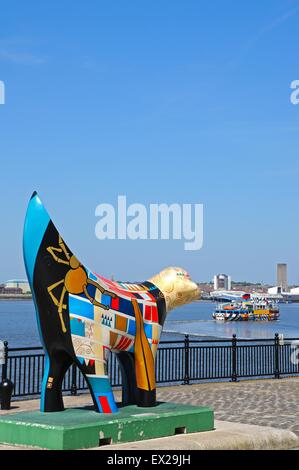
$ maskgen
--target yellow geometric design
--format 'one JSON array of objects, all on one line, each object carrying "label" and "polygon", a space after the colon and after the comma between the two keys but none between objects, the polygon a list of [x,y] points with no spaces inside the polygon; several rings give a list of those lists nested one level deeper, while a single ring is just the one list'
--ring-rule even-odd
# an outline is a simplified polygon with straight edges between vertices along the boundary
[{"label": "yellow geometric design", "polygon": [[153,323],[152,326],[152,340],[158,340],[160,335],[160,329],[158,325]]},{"label": "yellow geometric design", "polygon": [[126,332],[127,330],[127,320],[124,316],[116,315],[115,322],[115,328],[118,330]]},{"label": "yellow geometric design", "polygon": [[135,358],[135,367],[136,379],[137,387],[143,390],[150,391],[155,389],[156,385],[155,380],[155,376],[154,357],[150,346],[147,338],[144,331],[144,326],[143,319],[138,303],[135,299],[131,299],[133,306],[135,314],[136,324],[136,332],[134,348]]},{"label": "yellow geometric design", "polygon": [[115,332],[111,331],[109,332],[110,334],[110,339],[109,343],[111,348],[113,349],[113,347],[114,347],[116,343],[118,338],[118,334]]}]

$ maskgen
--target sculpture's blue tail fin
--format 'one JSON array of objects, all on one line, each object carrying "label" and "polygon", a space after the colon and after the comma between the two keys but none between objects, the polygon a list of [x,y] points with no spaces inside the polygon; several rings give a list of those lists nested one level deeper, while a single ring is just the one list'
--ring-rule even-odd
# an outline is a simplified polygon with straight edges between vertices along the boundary
[{"label": "sculpture's blue tail fin", "polygon": [[41,411],[44,411],[45,406],[44,399],[44,393],[46,386],[46,379],[49,366],[49,358],[44,344],[37,304],[35,296],[33,281],[34,279],[34,272],[38,251],[50,221],[50,218],[36,192],[34,192],[30,200],[27,210],[24,227],[23,236],[23,253],[26,271],[32,294],[35,305],[37,322],[41,341],[45,349],[45,370],[44,379],[42,384],[41,405]]},{"label": "sculpture's blue tail fin", "polygon": [[34,192],[30,200],[27,210],[24,227],[23,238],[23,252],[26,270],[31,289],[33,293],[33,281],[35,264],[38,251],[43,238],[50,221],[50,218],[41,201],[36,192]]}]

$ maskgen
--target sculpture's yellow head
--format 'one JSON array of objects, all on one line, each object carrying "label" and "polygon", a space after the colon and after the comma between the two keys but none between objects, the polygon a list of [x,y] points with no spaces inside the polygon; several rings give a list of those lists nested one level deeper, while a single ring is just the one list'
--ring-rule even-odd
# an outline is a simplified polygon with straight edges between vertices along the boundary
[{"label": "sculpture's yellow head", "polygon": [[200,298],[200,292],[197,284],[191,280],[189,274],[183,269],[175,267],[170,267],[165,269],[158,274],[152,277],[149,281],[156,285],[164,295],[166,303],[167,312],[177,307],[191,302]]}]

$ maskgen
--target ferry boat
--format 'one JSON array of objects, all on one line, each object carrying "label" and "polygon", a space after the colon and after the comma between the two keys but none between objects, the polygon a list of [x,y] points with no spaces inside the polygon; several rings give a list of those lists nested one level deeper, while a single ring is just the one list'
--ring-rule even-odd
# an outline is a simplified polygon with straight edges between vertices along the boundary
[{"label": "ferry boat", "polygon": [[278,320],[280,315],[279,310],[278,303],[274,301],[269,301],[268,299],[256,298],[251,300],[247,299],[239,302],[235,301],[228,303],[222,303],[217,306],[213,314],[213,319],[220,321],[271,321]]}]

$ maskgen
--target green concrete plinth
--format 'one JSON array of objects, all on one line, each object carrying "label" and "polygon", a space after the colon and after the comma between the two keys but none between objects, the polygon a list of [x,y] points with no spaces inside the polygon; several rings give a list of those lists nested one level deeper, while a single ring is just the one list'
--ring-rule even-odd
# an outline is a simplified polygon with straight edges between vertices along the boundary
[{"label": "green concrete plinth", "polygon": [[97,447],[102,444],[137,441],[174,435],[183,432],[190,433],[213,430],[214,426],[214,414],[210,408],[170,403],[160,403],[154,408],[139,408],[135,406],[120,407],[118,414],[100,414],[92,410],[84,408],[77,408],[67,409],[63,412],[43,413],[38,411],[9,414],[0,417],[0,442],[7,444],[24,445],[42,448],[62,450]]}]

